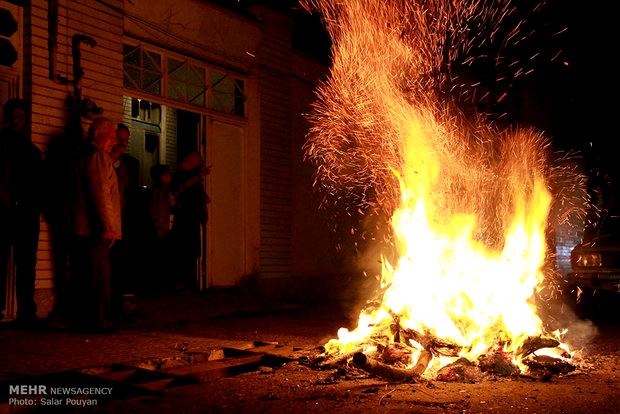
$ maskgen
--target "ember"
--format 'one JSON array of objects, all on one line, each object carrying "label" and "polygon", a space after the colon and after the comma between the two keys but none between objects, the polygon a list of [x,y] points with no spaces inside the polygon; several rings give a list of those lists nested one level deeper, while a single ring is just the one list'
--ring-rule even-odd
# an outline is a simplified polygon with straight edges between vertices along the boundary
[{"label": "ember", "polygon": [[[481,114],[473,121],[462,114],[447,93],[460,88],[453,84],[451,64],[475,61],[472,53],[481,42],[507,42],[518,37],[519,24],[507,31],[508,39],[493,38],[512,10],[508,1],[455,2],[447,0],[416,2],[365,0],[332,1],[316,0],[309,3],[322,12],[333,41],[333,65],[328,81],[318,90],[318,101],[310,118],[313,124],[306,150],[307,158],[317,165],[316,185],[338,200],[348,199],[367,215],[379,211],[391,216],[392,243],[399,259],[392,262],[383,257],[382,300],[361,312],[356,330],[339,329],[338,337],[326,344],[327,365],[349,361],[365,371],[392,380],[414,380],[421,376],[441,379],[471,381],[484,373],[505,376],[542,368],[563,374],[567,348],[558,332],[546,332],[533,299],[544,282],[543,266],[546,254],[545,231],[551,203],[547,141],[540,133],[529,130],[500,130]],[[543,347],[554,361],[541,361],[536,352]]]}]

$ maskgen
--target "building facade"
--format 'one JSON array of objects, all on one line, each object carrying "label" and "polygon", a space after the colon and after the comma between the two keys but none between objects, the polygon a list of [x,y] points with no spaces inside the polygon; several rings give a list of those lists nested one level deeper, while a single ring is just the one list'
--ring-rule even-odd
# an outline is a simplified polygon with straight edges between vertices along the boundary
[{"label": "building facade", "polygon": [[[204,1],[175,1],[139,2],[116,0],[32,0],[24,3],[0,1],[0,7],[10,9],[18,21],[19,32],[12,37],[20,58],[12,65],[0,68],[0,103],[11,97],[22,97],[32,102],[31,138],[45,154],[53,137],[62,135],[68,124],[67,98],[78,96],[87,108],[100,108],[104,116],[130,127],[129,153],[140,160],[140,185],[150,186],[149,168],[155,164],[169,164],[174,171],[180,156],[189,151],[199,151],[212,170],[204,183],[211,200],[198,275],[201,287],[234,286],[248,282],[277,291],[296,279],[304,279],[335,272],[327,226],[318,225],[322,221],[312,189],[312,170],[303,162],[301,149],[308,129],[303,114],[309,110],[317,80],[327,72],[324,66],[291,49],[292,19],[265,6],[255,6],[239,14]],[[37,275],[38,301],[43,313],[52,306],[47,302],[54,285],[53,245],[47,225],[43,219],[38,254]],[[88,116],[82,118],[84,128],[88,125]]]}]

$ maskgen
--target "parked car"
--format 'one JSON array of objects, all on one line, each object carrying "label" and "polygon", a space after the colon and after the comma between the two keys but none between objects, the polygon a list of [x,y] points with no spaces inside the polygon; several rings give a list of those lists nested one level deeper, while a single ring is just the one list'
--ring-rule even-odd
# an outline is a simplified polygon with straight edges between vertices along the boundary
[{"label": "parked car", "polygon": [[620,292],[620,216],[612,215],[604,215],[596,228],[584,236],[584,241],[578,245],[572,250],[571,257],[572,272],[568,273],[566,281],[570,290],[577,293],[586,300],[598,291],[607,292]]}]

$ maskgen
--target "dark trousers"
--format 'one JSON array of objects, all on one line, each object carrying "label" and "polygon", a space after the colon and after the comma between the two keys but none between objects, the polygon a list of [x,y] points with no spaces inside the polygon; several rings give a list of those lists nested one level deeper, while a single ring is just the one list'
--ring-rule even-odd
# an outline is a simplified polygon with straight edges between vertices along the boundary
[{"label": "dark trousers", "polygon": [[124,293],[136,292],[136,279],[137,267],[135,263],[135,257],[132,253],[131,246],[126,240],[117,240],[110,250],[110,266],[111,272],[110,276],[111,296],[112,311],[114,321],[124,318],[123,299]]},{"label": "dark trousers", "polygon": [[36,305],[34,299],[36,272],[36,258],[40,227],[39,218],[39,213],[35,211],[14,211],[8,212],[1,212],[0,223],[0,314],[6,307],[8,262],[11,244],[13,246],[16,275],[17,319],[32,319],[36,317]]},{"label": "dark trousers", "polygon": [[187,288],[194,290],[198,288],[197,278],[198,260],[200,256],[201,242],[201,231],[200,222],[195,223],[190,223],[173,227],[171,233],[172,249],[174,252],[174,263],[177,282],[183,284]]},{"label": "dark trousers", "polygon": [[72,318],[79,325],[88,327],[107,328],[112,324],[112,300],[111,277],[109,247],[106,241],[99,238],[85,237],[77,237],[73,244],[71,257],[70,298]]}]

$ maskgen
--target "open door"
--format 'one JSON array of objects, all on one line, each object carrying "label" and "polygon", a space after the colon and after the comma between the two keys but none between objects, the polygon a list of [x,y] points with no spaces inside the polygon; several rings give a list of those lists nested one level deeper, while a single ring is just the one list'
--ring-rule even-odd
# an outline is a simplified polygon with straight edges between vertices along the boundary
[{"label": "open door", "polygon": [[[208,246],[207,229],[209,225],[207,221],[207,226],[203,226],[201,229],[201,247],[198,268],[198,285],[200,290],[204,290],[210,287],[210,284],[207,277],[208,257]],[[201,155],[203,160],[207,160],[206,162],[208,166],[207,153],[207,118],[203,113],[200,117],[199,127],[197,131],[197,137],[198,150]],[[204,180],[203,184],[208,195],[209,193],[209,189],[207,183],[208,178]],[[209,205],[207,205],[207,209],[209,209]]]}]

